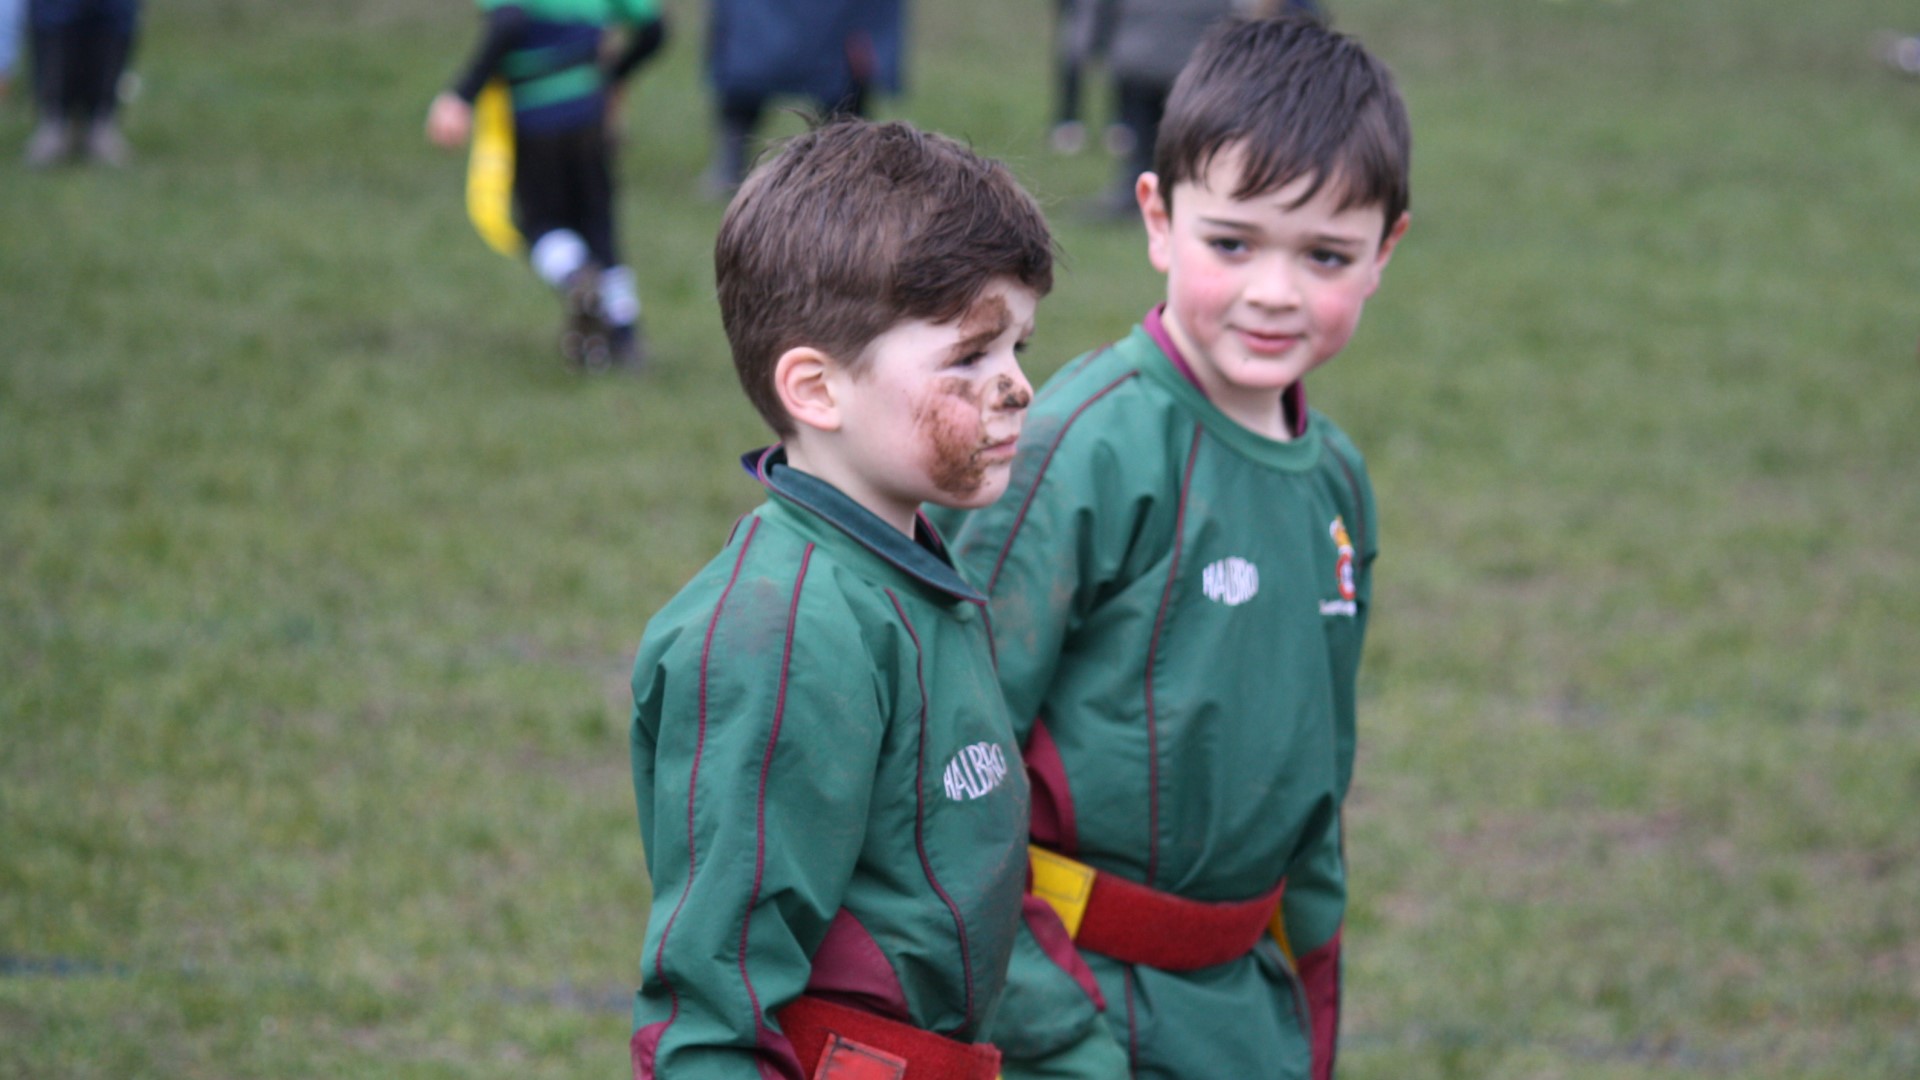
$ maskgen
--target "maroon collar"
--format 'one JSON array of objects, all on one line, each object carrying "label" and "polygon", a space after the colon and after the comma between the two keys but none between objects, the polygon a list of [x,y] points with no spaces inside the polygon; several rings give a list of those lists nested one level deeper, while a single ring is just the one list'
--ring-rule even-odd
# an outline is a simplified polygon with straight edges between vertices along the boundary
[{"label": "maroon collar", "polygon": [[[1205,389],[1168,331],[1163,316],[1164,302],[1151,309],[1142,320],[1144,329],[1161,349],[1179,373],[1205,396]],[[1281,402],[1292,436],[1297,439],[1307,433],[1308,417],[1303,381],[1297,381],[1283,391]]]}]

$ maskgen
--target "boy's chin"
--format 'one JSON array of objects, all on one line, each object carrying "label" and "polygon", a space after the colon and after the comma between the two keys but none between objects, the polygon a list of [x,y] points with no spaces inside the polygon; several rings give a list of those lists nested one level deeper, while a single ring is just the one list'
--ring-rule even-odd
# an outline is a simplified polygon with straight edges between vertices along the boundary
[{"label": "boy's chin", "polygon": [[986,482],[973,492],[963,496],[957,496],[948,492],[943,492],[928,501],[945,508],[957,510],[970,510],[982,508],[996,502],[1006,492],[1009,477],[1007,471],[996,470],[997,475],[990,474]]}]

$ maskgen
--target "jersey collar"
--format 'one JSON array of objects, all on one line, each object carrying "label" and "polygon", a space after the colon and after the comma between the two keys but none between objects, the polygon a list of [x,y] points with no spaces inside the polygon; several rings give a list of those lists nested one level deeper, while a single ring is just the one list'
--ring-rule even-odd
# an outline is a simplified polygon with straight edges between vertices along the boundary
[{"label": "jersey collar", "polygon": [[[1165,303],[1151,308],[1142,321],[1144,328],[1182,376],[1204,395],[1205,391],[1197,376],[1166,328],[1163,315]],[[1303,381],[1297,381],[1282,392],[1281,403],[1293,438],[1297,439],[1306,434],[1309,420]]]},{"label": "jersey collar", "polygon": [[913,538],[908,538],[832,485],[787,464],[784,448],[778,445],[744,453],[741,466],[776,497],[827,522],[870,553],[921,584],[959,600],[983,605],[985,597],[966,582],[954,567],[943,541],[923,513],[916,511]]}]

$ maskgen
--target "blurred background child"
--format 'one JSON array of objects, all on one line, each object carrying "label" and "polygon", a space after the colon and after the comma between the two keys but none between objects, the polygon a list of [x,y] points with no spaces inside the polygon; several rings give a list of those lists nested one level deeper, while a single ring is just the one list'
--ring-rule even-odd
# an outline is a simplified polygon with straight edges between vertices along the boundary
[{"label": "blurred background child", "polygon": [[[474,103],[492,79],[503,79],[512,102],[514,216],[534,272],[562,296],[565,308],[560,350],[569,362],[584,369],[638,368],[644,359],[639,300],[633,271],[619,257],[615,216],[616,186],[607,126],[609,94],[663,44],[666,26],[655,0],[477,0],[484,11],[482,36],[465,70],[431,104],[427,121],[428,139],[449,150],[465,144],[473,132]],[[626,46],[609,61],[602,62],[603,35],[610,25],[627,30]]]}]

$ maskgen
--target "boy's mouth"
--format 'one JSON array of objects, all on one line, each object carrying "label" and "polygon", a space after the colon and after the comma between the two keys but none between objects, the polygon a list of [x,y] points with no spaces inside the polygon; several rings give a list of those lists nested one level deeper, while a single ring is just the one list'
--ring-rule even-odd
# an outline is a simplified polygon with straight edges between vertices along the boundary
[{"label": "boy's mouth", "polygon": [[1302,335],[1295,333],[1266,332],[1239,327],[1236,332],[1243,344],[1249,352],[1257,356],[1275,356],[1285,353],[1301,340]]},{"label": "boy's mouth", "polygon": [[976,453],[975,457],[989,461],[1010,460],[1015,454],[1018,438],[1017,434],[1000,440],[986,443]]}]

